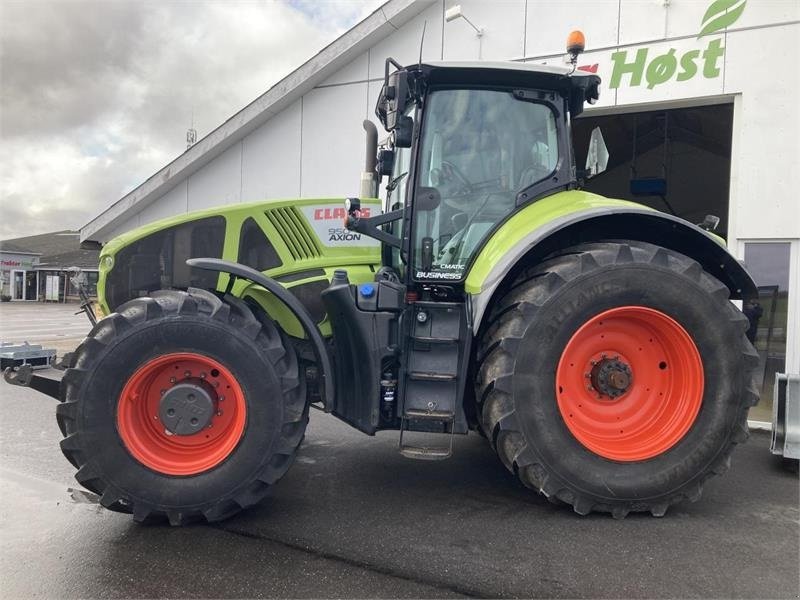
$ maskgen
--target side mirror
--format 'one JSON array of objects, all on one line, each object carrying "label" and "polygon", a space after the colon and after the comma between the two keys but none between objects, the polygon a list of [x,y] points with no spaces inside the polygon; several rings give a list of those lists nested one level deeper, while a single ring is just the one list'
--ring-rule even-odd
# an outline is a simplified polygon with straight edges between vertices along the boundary
[{"label": "side mirror", "polygon": [[720,222],[720,218],[718,216],[711,214],[705,216],[703,222],[696,224],[701,228],[707,231],[712,232],[716,230]]},{"label": "side mirror", "polygon": [[396,124],[392,131],[393,145],[396,148],[410,148],[412,145],[413,120],[410,116],[404,115],[400,115]]},{"label": "side mirror", "polygon": [[401,119],[406,106],[408,94],[408,72],[405,70],[399,70],[390,74],[384,87],[383,93],[387,101],[387,117],[386,128],[390,131],[395,129],[398,125]]},{"label": "side mirror", "polygon": [[395,154],[393,150],[385,148],[382,149],[377,152],[377,162],[376,171],[379,178],[389,175],[392,173],[394,165]]},{"label": "side mirror", "polygon": [[607,167],[609,156],[608,150],[601,132],[600,128],[597,127],[592,130],[587,154],[586,165],[586,169],[587,177],[591,177],[596,175],[605,171]]}]

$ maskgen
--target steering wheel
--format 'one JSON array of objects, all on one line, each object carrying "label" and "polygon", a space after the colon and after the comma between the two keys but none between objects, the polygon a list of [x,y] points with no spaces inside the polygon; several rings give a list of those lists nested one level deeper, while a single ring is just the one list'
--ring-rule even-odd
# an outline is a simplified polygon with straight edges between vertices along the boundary
[{"label": "steering wheel", "polygon": [[443,181],[447,183],[457,179],[465,188],[471,188],[472,184],[458,167],[454,164],[448,161],[442,161],[440,170],[441,174],[444,178]]},{"label": "steering wheel", "polygon": [[431,183],[433,186],[439,188],[443,196],[461,196],[470,194],[472,189],[472,184],[458,167],[452,163],[447,161],[442,161],[439,168],[432,169],[430,173]]}]

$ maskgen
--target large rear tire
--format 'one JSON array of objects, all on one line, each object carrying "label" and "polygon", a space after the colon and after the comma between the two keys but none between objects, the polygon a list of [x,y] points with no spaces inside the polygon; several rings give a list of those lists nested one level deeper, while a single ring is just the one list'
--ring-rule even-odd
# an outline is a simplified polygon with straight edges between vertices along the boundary
[{"label": "large rear tire", "polygon": [[657,517],[681,499],[698,500],[705,480],[728,469],[732,448],[747,439],[747,410],[759,400],[751,381],[758,357],[744,334],[748,319],[729,302],[729,290],[688,257],[657,246],[636,242],[610,242],[579,245],[522,273],[494,308],[478,349],[477,402],[482,425],[503,463],[525,484],[553,500],[571,504],[577,513],[609,512],[620,519],[632,511],[648,511]]},{"label": "large rear tire", "polygon": [[100,503],[108,509],[132,513],[137,522],[167,518],[173,526],[200,520],[219,521],[259,502],[290,466],[304,434],[308,419],[304,380],[299,377],[296,353],[271,322],[257,319],[244,303],[229,296],[223,301],[206,290],[184,291],[160,291],[125,303],[116,312],[98,323],[77,350],[61,384],[62,403],[57,410],[58,423],[65,437],[60,444],[64,455],[78,470],[75,478],[86,488],[100,495]]}]

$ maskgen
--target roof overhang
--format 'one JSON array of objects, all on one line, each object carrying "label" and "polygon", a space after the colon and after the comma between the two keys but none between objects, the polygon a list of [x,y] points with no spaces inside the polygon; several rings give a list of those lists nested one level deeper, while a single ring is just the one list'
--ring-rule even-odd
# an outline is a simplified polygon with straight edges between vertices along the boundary
[{"label": "roof overhang", "polygon": [[326,47],[221,125],[85,225],[80,230],[80,241],[102,239],[132,215],[142,210],[260,126],[372,46],[433,4],[436,0],[390,0]]},{"label": "roof overhang", "polygon": [[12,249],[8,249],[0,247],[0,253],[5,254],[23,255],[32,256],[41,256],[41,253],[25,251],[20,251]]}]

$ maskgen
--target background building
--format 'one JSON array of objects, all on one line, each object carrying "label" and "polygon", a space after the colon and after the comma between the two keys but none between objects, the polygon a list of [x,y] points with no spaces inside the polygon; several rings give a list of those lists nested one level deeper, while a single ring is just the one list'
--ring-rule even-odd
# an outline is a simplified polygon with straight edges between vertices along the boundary
[{"label": "background building", "polygon": [[69,280],[66,270],[72,267],[79,267],[82,271],[90,295],[96,294],[99,250],[80,248],[79,232],[67,230],[0,241],[0,280],[2,280],[2,295],[13,301],[50,301],[63,302],[78,299],[78,292]]},{"label": "background building", "polygon": [[0,247],[0,296],[5,300],[25,300],[29,295],[31,299],[36,299],[38,286],[36,271],[39,261],[39,254],[11,242],[1,242]]},{"label": "background building", "polygon": [[[771,397],[774,371],[800,372],[800,207],[791,177],[800,163],[800,119],[796,105],[800,90],[796,70],[800,32],[800,3],[795,0],[733,0],[727,3],[698,0],[510,0],[499,2],[462,0],[462,13],[481,30],[479,34],[465,19],[444,20],[453,0],[391,0],[81,229],[81,239],[105,242],[118,234],[163,217],[222,204],[285,197],[342,197],[357,194],[364,155],[362,119],[376,120],[373,111],[383,78],[385,59],[390,56],[405,64],[422,60],[513,60],[555,64],[564,61],[565,36],[574,28],[585,32],[588,50],[579,65],[602,76],[601,100],[573,124],[579,162],[592,129],[600,125],[611,155],[608,171],[589,183],[589,189],[613,197],[633,199],[699,223],[707,213],[721,217],[720,229],[733,253],[746,262],[762,292],[758,305],[746,308],[761,318],[751,333],[762,357],[760,385],[764,399]],[[769,421],[767,402],[761,418]]]}]

